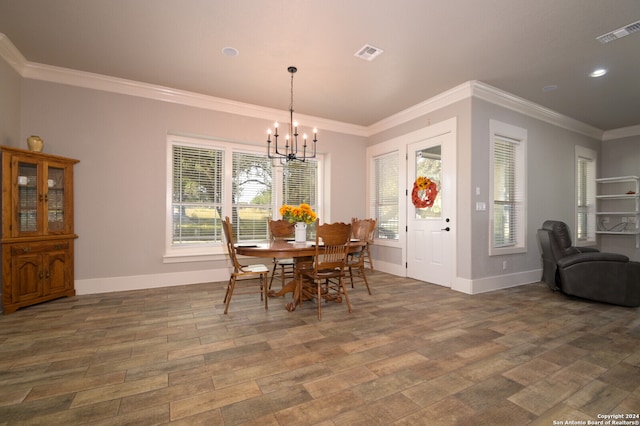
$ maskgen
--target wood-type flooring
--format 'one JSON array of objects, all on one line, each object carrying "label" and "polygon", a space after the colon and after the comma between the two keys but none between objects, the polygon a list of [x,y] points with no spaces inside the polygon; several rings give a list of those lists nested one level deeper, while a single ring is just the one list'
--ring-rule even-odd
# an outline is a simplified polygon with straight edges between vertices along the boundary
[{"label": "wood-type flooring", "polygon": [[266,312],[257,294],[235,294],[228,315],[223,315],[223,282],[62,298],[0,317],[0,424],[87,425],[450,425],[551,425],[606,420],[613,415],[627,415],[632,422],[640,411],[640,309],[626,308],[569,298],[538,283],[472,296],[427,283],[377,272],[369,272],[372,295],[361,284],[350,290],[353,312],[349,314],[344,303],[327,302],[323,307],[323,319],[319,322],[313,300],[292,313],[283,309],[290,296],[271,300]]}]

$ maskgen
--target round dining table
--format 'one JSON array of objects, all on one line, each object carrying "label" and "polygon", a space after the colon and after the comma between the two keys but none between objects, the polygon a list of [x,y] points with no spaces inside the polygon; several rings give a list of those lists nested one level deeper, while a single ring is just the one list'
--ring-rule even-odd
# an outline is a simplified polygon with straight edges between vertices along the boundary
[{"label": "round dining table", "polygon": [[[314,257],[316,254],[316,242],[312,241],[298,242],[286,240],[274,240],[255,243],[240,243],[236,244],[236,253],[239,255],[266,258],[293,258],[296,272],[295,274],[296,278],[286,283],[281,290],[276,292],[271,290],[269,292],[269,297],[280,297],[289,292],[293,292],[293,302],[287,303],[286,306],[287,310],[294,311],[300,298],[301,286],[301,282],[298,278],[298,271],[302,268],[307,268],[312,267]],[[351,240],[349,248],[349,252],[355,252],[360,250],[364,244],[358,240]],[[322,244],[318,249],[322,252]]]}]

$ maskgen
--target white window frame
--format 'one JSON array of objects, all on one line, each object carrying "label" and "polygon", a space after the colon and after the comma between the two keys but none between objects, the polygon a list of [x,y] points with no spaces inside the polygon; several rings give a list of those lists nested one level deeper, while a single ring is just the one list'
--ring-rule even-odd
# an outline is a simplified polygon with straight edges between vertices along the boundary
[{"label": "white window frame", "polygon": [[[163,258],[163,263],[174,263],[200,261],[221,260],[226,259],[224,242],[202,243],[177,247],[172,244],[173,234],[173,193],[173,166],[172,149],[174,145],[195,147],[205,149],[218,149],[224,151],[224,196],[222,210],[222,219],[226,216],[232,217],[232,161],[233,153],[241,152],[267,156],[264,147],[253,145],[243,144],[213,139],[198,138],[169,134],[167,138],[166,150],[167,154],[166,161],[166,177],[165,252]],[[322,182],[325,163],[323,154],[317,154],[316,158],[318,170],[317,195],[318,199],[316,212],[321,218],[323,214],[324,186]],[[279,219],[279,209],[282,199],[282,178],[279,173],[275,173],[273,180],[274,193],[272,197],[273,204],[272,213],[273,219]]]},{"label": "white window frame", "polygon": [[378,215],[378,208],[379,203],[377,201],[378,196],[377,189],[377,185],[378,180],[376,162],[381,159],[395,159],[398,172],[397,181],[400,177],[399,173],[400,169],[400,155],[398,151],[394,151],[370,157],[371,170],[373,171],[369,184],[370,184],[370,196],[369,217],[376,219],[377,223],[376,224],[377,228],[375,234],[375,239],[379,241],[398,242],[402,233],[401,231],[400,214],[400,201],[401,187],[396,185],[398,195],[395,201],[395,206],[398,213],[397,222],[397,233],[396,238],[379,238],[380,227],[382,224]]},{"label": "white window frame", "polygon": [[399,239],[375,239],[375,245],[386,246],[400,248],[404,247],[406,239],[406,232],[404,232],[406,224],[406,196],[405,192],[406,168],[406,150],[401,137],[368,147],[366,151],[367,165],[367,217],[375,218],[375,212],[373,205],[375,196],[374,192],[375,188],[375,159],[387,155],[398,154],[398,188],[400,188],[398,195],[398,213]]},{"label": "white window frame", "polygon": [[[490,120],[490,174],[489,197],[490,201],[489,240],[489,256],[519,253],[525,253],[527,249],[526,231],[527,227],[527,181],[526,177],[527,133],[526,129],[515,126],[495,120]],[[494,224],[495,205],[494,182],[496,177],[495,172],[495,142],[497,138],[515,144],[515,160],[516,200],[516,232],[514,244],[496,246],[494,239],[495,222]]]},{"label": "white window frame", "polygon": [[[575,229],[575,240],[574,244],[577,246],[591,246],[596,244],[596,181],[598,154],[595,150],[581,146],[575,146],[575,153],[575,224],[573,229]],[[579,226],[580,218],[580,209],[586,213],[586,236],[581,235],[579,231],[583,226]],[[580,176],[580,170],[579,163],[585,161],[587,167],[586,176]],[[583,177],[587,187],[581,188],[580,181]],[[582,189],[583,193],[579,193]],[[583,202],[586,205],[582,206]]]}]

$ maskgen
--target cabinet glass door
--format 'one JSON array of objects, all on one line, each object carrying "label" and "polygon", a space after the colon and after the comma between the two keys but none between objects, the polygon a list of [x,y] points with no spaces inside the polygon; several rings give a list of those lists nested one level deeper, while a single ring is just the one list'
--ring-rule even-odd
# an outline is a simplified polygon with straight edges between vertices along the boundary
[{"label": "cabinet glass door", "polygon": [[38,182],[38,163],[34,163],[18,161],[17,192],[18,196],[17,205],[17,224],[19,233],[37,233],[39,229],[41,210],[41,203],[39,203]]},{"label": "cabinet glass door", "polygon": [[65,184],[64,179],[65,173],[65,169],[60,167],[48,166],[47,171],[46,193],[48,229],[48,232],[65,231]]}]

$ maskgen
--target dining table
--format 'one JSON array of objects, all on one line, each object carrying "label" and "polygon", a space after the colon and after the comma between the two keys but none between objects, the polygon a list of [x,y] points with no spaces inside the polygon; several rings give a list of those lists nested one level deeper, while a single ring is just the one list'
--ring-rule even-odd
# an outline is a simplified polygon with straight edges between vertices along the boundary
[{"label": "dining table", "polygon": [[[235,245],[237,255],[274,259],[293,258],[294,262],[295,275],[294,279],[288,282],[278,291],[269,290],[268,297],[280,297],[288,293],[293,293],[293,301],[286,304],[287,311],[294,311],[301,298],[300,294],[302,290],[302,283],[297,272],[301,269],[313,267],[313,261],[316,254],[316,241],[297,242],[292,240],[278,239],[270,241],[264,241],[252,243],[239,243]],[[361,250],[365,243],[354,239],[349,243],[349,252],[352,253]],[[320,243],[319,252],[323,251]]]}]

